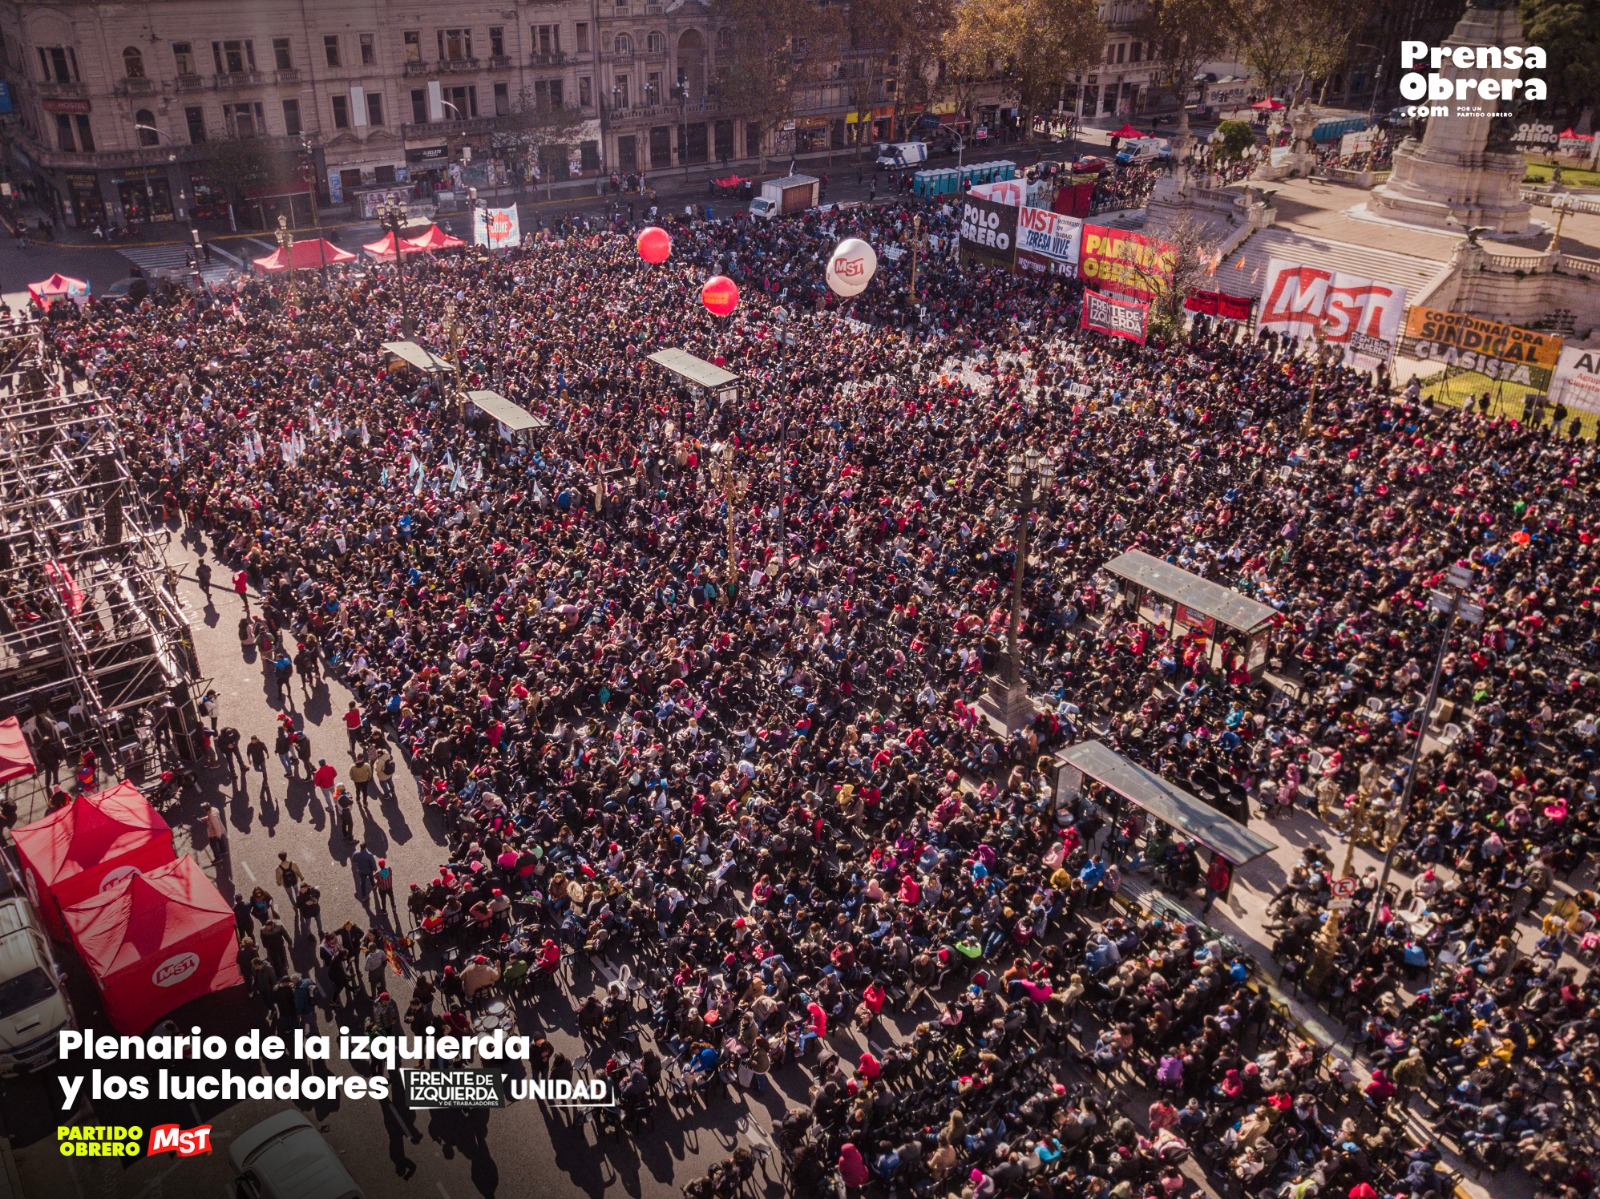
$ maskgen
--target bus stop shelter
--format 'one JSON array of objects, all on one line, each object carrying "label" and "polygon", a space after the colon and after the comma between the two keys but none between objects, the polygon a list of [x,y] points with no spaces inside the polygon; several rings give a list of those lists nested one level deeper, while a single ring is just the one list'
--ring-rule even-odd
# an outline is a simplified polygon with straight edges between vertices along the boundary
[{"label": "bus stop shelter", "polygon": [[530,441],[534,432],[548,429],[551,425],[547,418],[530,412],[492,390],[468,390],[465,396],[474,409],[483,416],[497,423],[502,437],[511,441]]},{"label": "bus stop shelter", "polygon": [[714,396],[719,404],[737,402],[740,376],[683,350],[674,348],[659,351],[648,356],[649,361],[664,369],[694,390]]},{"label": "bus stop shelter", "polygon": [[1253,679],[1266,664],[1270,632],[1280,617],[1276,609],[1137,549],[1127,551],[1105,564],[1104,569],[1116,579],[1116,589],[1132,615],[1167,634],[1184,639],[1203,637],[1208,664],[1223,671],[1240,662]]},{"label": "bus stop shelter", "polygon": [[1086,778],[1095,781],[1174,830],[1182,839],[1195,841],[1236,869],[1277,848],[1244,825],[1157,774],[1125,758],[1097,740],[1083,741],[1056,755],[1056,810],[1064,810],[1082,792]]},{"label": "bus stop shelter", "polygon": [[381,347],[390,355],[389,366],[393,370],[402,363],[430,377],[436,377],[456,374],[456,366],[413,341],[381,342]]}]

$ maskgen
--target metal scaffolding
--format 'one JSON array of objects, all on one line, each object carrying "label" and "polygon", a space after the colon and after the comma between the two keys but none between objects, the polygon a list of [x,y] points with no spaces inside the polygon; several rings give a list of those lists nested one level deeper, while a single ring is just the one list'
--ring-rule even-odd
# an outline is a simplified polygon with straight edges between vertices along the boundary
[{"label": "metal scaffolding", "polygon": [[83,750],[93,748],[104,769],[145,781],[155,776],[163,758],[192,760],[202,756],[196,696],[199,671],[188,623],[162,550],[147,531],[151,524],[130,477],[113,413],[101,398],[46,361],[39,326],[28,322],[0,323],[0,717],[13,714],[34,727],[33,741],[53,737],[70,769]]}]

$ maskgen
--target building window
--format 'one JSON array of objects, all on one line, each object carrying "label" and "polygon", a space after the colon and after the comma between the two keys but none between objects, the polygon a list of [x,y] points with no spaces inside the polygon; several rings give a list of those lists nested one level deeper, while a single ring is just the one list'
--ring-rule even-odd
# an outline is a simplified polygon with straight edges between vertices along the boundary
[{"label": "building window", "polygon": [[717,30],[716,39],[716,46],[719,51],[725,51],[731,49],[733,42],[733,31],[730,26],[724,25]]},{"label": "building window", "polygon": [[301,113],[298,99],[284,99],[282,103],[283,114],[286,134],[290,136],[299,136],[302,132]]},{"label": "building window", "polygon": [[278,71],[286,71],[292,69],[292,59],[290,43],[290,39],[286,37],[276,37],[272,39],[275,67]]},{"label": "building window", "polygon": [[1140,63],[1142,54],[1142,42],[1137,42],[1132,43],[1129,58],[1130,63]]},{"label": "building window", "polygon": [[476,86],[457,86],[443,89],[443,97],[450,115],[449,119],[470,119],[478,116],[476,91]]},{"label": "building window", "polygon": [[373,33],[360,33],[359,38],[360,63],[365,66],[375,65],[375,38]]},{"label": "building window", "polygon": [[508,83],[494,83],[495,116],[507,116],[510,112]]},{"label": "building window", "polygon": [[589,42],[589,23],[580,21],[576,26],[576,44],[578,53],[588,53],[590,49]]},{"label": "building window", "polygon": [[89,117],[81,114],[75,117],[76,128],[78,137],[78,143],[84,153],[95,153],[95,143]]},{"label": "building window", "polygon": [[380,126],[384,125],[382,99],[381,94],[373,93],[368,93],[366,97],[366,103],[368,119],[368,124],[372,126]]},{"label": "building window", "polygon": [[[561,26],[557,25],[541,25],[532,28],[531,32],[537,53],[546,56],[561,53],[559,30]],[[583,42],[587,41],[587,25],[580,25]]]},{"label": "building window", "polygon": [[59,149],[66,152],[75,152],[77,147],[72,121],[70,115],[57,113],[56,118]]},{"label": "building window", "polygon": [[470,29],[442,29],[437,31],[439,59],[443,61],[463,61],[472,58],[471,33]]},{"label": "building window", "polygon": [[491,57],[500,58],[505,57],[504,32],[504,26],[492,26],[489,29],[490,51]]},{"label": "building window", "polygon": [[422,60],[420,46],[420,31],[414,30],[408,30],[403,33],[404,56],[407,63],[420,63]]},{"label": "building window", "polygon": [[428,123],[427,92],[423,89],[412,89],[411,94],[412,116],[412,122],[419,125]]},{"label": "building window", "polygon": [[325,35],[324,40],[326,62],[329,67],[339,67],[341,61],[340,56],[339,35]]},{"label": "building window", "polygon": [[155,119],[154,114],[151,110],[141,109],[134,112],[135,131],[137,136],[138,144],[142,146],[156,146],[160,144],[160,137],[154,123]]},{"label": "building window", "polygon": [[652,54],[661,54],[666,52],[666,43],[664,35],[657,31],[651,31],[647,37],[647,51]]},{"label": "building window", "polygon": [[1117,43],[1117,51],[1116,62],[1120,64],[1124,63],[1126,54],[1126,43]]},{"label": "building window", "polygon": [[174,42],[172,46],[176,73],[181,77],[193,76],[197,73],[195,61],[191,42]]},{"label": "building window", "polygon": [[614,41],[614,53],[619,58],[632,56],[633,44],[628,34],[617,34]]},{"label": "building window", "polygon": [[350,127],[349,105],[348,96],[341,94],[337,94],[331,97],[334,127],[338,129],[346,129]]},{"label": "building window", "polygon": [[223,105],[223,109],[226,128],[231,136],[237,138],[249,138],[266,135],[263,106],[259,103],[242,102]]},{"label": "building window", "polygon": [[593,104],[592,81],[590,77],[585,76],[579,78],[578,83],[579,105],[584,108],[591,108]]},{"label": "building window", "polygon": [[185,118],[190,144],[203,144],[207,139],[203,107],[194,106],[185,108]]},{"label": "building window", "polygon": [[74,47],[37,47],[41,64],[43,80],[47,82],[69,83],[78,81],[79,77]]},{"label": "building window", "polygon": [[233,75],[255,70],[256,66],[253,50],[253,40],[235,40],[213,41],[214,65],[217,73]]},{"label": "building window", "polygon": [[535,83],[535,103],[537,108],[541,109],[562,107],[564,103],[564,82],[560,78],[546,81],[542,80]]},{"label": "building window", "polygon": [[142,79],[146,78],[142,54],[138,48],[128,47],[122,53],[125,77],[129,79]]}]

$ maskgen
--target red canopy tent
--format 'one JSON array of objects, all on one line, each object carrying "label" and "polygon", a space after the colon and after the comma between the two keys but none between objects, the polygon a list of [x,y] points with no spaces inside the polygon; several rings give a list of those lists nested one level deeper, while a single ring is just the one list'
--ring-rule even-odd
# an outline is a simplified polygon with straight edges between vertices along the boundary
[{"label": "red canopy tent", "polygon": [[[376,242],[363,244],[363,249],[369,254],[382,261],[392,261],[395,256],[395,234],[389,230]],[[409,249],[409,239],[406,239],[406,248]]]},{"label": "red canopy tent", "polygon": [[404,245],[404,252],[409,253],[413,251],[428,252],[458,248],[466,245],[465,241],[444,232],[434,224],[420,234],[406,239]]},{"label": "red canopy tent", "polygon": [[28,890],[53,936],[65,940],[68,933],[60,911],[101,891],[128,874],[151,870],[174,861],[171,827],[132,784],[124,781],[101,791],[77,796],[71,803],[40,820],[13,830]]},{"label": "red canopy tent", "polygon": [[1251,106],[1254,110],[1261,111],[1275,111],[1284,109],[1286,106],[1283,101],[1275,98],[1268,98],[1256,102]]},{"label": "red canopy tent", "polygon": [[0,722],[0,784],[31,776],[36,773],[36,766],[18,717],[12,716]]},{"label": "red canopy tent", "polygon": [[232,909],[192,857],[186,855],[147,873],[126,876],[105,890],[65,910],[65,919],[75,945],[93,975],[112,1025],[122,1034],[142,1033],[182,1004],[243,983],[236,956],[238,946]]},{"label": "red canopy tent", "polygon": [[355,254],[344,250],[323,239],[319,238],[293,242],[290,256],[286,259],[282,246],[269,255],[253,260],[255,267],[266,272],[276,272],[290,269],[303,270],[350,262],[356,258]]},{"label": "red canopy tent", "polygon": [[28,295],[47,310],[56,300],[69,299],[81,305],[90,296],[90,285],[85,281],[73,278],[57,272],[45,280],[28,284]]},{"label": "red canopy tent", "polygon": [[1138,130],[1129,123],[1125,123],[1122,127],[1113,132],[1110,136],[1121,139],[1138,138],[1143,138],[1151,135]]}]

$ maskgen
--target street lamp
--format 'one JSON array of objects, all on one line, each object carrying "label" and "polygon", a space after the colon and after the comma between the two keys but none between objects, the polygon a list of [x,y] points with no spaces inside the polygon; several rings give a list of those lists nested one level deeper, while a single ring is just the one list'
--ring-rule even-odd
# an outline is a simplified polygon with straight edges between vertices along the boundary
[{"label": "street lamp", "polygon": [[736,506],[744,496],[748,484],[736,475],[734,467],[735,451],[732,442],[723,442],[720,455],[713,456],[710,464],[714,480],[722,492],[727,512],[727,556],[725,586],[726,603],[731,607],[735,603],[738,587]]},{"label": "street lamp", "polygon": [[1000,678],[991,678],[986,704],[991,715],[1003,723],[1008,732],[1023,726],[1034,711],[1022,671],[1019,645],[1023,594],[1028,556],[1031,519],[1041,498],[1043,456],[1036,447],[1031,446],[1008,464],[1006,478],[1008,497],[1014,504],[1017,523],[1016,558],[1013,570],[1011,606],[1005,654]]},{"label": "street lamp", "polygon": [[278,227],[275,236],[289,274],[289,288],[292,302],[295,297],[296,286],[295,275],[292,258],[292,252],[294,244],[294,236],[288,225],[288,219],[280,214],[277,219]]},{"label": "street lamp", "polygon": [[481,209],[484,228],[485,247],[489,245],[488,225],[491,202],[486,198],[480,198],[478,190],[475,186],[468,186],[468,202],[469,220],[474,231],[474,242],[476,238],[476,233],[478,214]]},{"label": "street lamp", "polygon": [[403,261],[402,233],[405,228],[407,214],[404,206],[394,197],[389,197],[380,210],[380,227],[392,234],[394,247],[398,297],[401,314],[401,328],[409,338],[413,328],[411,319],[407,310]]},{"label": "street lamp", "polygon": [[[138,131],[151,133],[159,138],[166,138],[169,146],[175,148],[176,144],[168,133],[152,125],[136,122],[134,127]],[[153,215],[153,191],[147,174],[144,181],[147,203],[145,220],[148,225]],[[177,155],[175,150],[167,155],[167,162],[172,163],[177,163]],[[183,197],[184,193],[180,186],[180,201]]]},{"label": "street lamp", "polygon": [[920,242],[920,214],[914,214],[913,219],[913,235],[911,249],[910,291],[909,296],[911,304],[915,307],[917,300],[917,286],[918,254]]},{"label": "street lamp", "polygon": [[308,185],[308,191],[313,227],[317,238],[322,269],[325,275],[327,266],[325,241],[321,238],[318,204],[319,183],[315,157],[315,145],[310,134],[306,132],[300,139],[301,154],[303,158],[305,178]]}]

